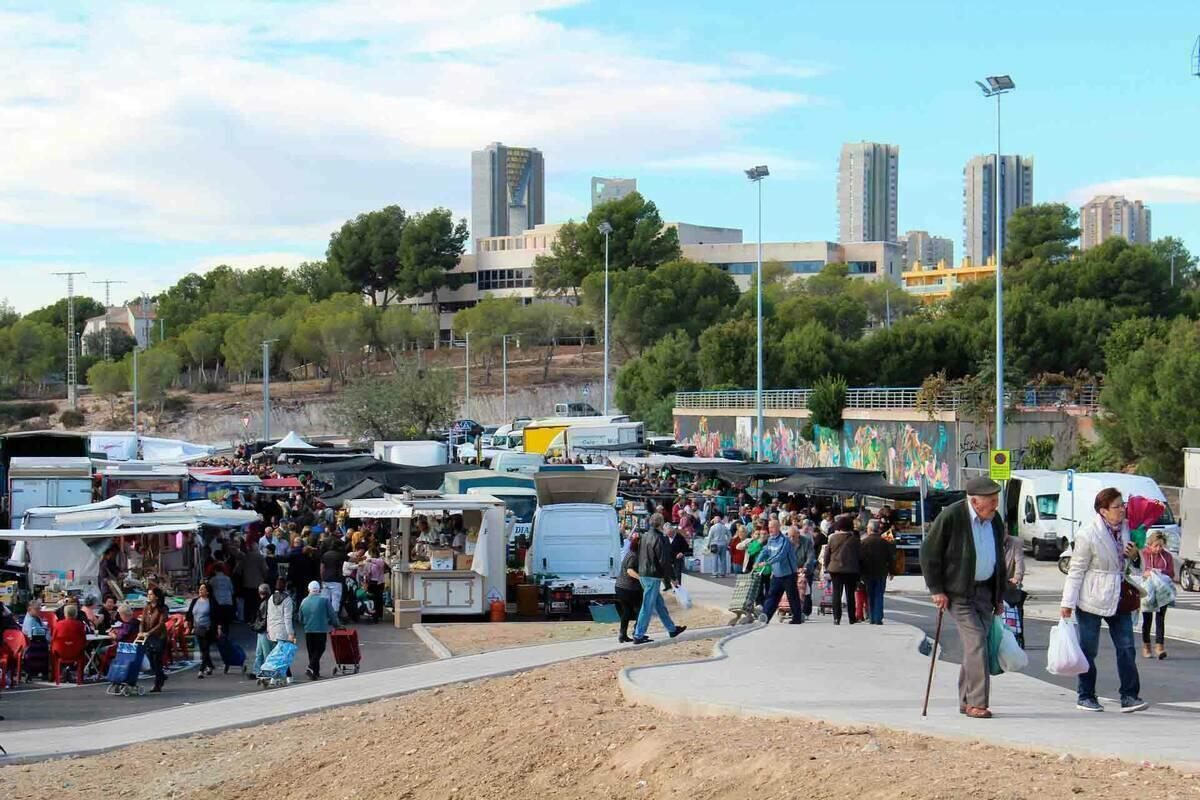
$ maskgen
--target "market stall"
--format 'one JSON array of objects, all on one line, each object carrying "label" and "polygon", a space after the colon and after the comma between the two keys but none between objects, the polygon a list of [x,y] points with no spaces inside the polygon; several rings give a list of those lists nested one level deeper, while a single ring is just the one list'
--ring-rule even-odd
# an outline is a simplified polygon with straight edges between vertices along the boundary
[{"label": "market stall", "polygon": [[354,499],[345,501],[344,508],[351,519],[377,520],[386,526],[393,577],[392,590],[394,598],[417,601],[424,614],[470,615],[486,613],[492,600],[504,600],[506,591],[505,536],[505,506],[499,499],[485,495],[390,494],[378,499]]},{"label": "market stall", "polygon": [[189,470],[189,477],[187,499],[192,500],[210,500],[216,503],[224,503],[233,492],[245,493],[258,491],[264,481],[253,475],[244,475],[222,474],[196,470]]}]

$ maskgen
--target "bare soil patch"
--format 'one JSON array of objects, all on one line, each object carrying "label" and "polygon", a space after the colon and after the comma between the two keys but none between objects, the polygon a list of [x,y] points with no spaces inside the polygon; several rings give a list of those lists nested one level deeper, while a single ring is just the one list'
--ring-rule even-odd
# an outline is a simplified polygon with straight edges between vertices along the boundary
[{"label": "bare soil patch", "polygon": [[[102,756],[0,768],[0,784],[9,800],[122,798],[154,800],[293,800],[427,798],[485,798],[489,800],[659,798],[774,800],[780,798],[891,800],[895,798],[1029,800],[1087,797],[1121,800],[1200,797],[1200,781],[1189,775],[1110,760],[1080,759],[1065,764],[1055,755],[869,728],[840,728],[817,721],[768,721],[757,719],[686,719],[625,703],[614,679],[620,667],[706,657],[712,642],[685,642],[658,648],[630,650],[467,685],[449,687],[222,734],[140,745]],[[793,677],[836,682],[832,676]]]}]

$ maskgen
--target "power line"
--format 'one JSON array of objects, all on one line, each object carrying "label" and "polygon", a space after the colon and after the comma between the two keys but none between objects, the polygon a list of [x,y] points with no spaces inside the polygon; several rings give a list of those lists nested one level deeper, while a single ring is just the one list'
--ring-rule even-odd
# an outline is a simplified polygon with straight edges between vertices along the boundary
[{"label": "power line", "polygon": [[68,401],[72,409],[77,409],[77,396],[76,389],[77,373],[74,307],[74,276],[87,274],[82,271],[72,271],[70,272],[57,272],[52,274],[66,277],[67,283],[67,298],[68,302],[67,311],[67,336],[68,340],[67,361],[67,378],[66,376]]},{"label": "power line", "polygon": [[105,361],[111,361],[109,314],[109,310],[111,306],[111,285],[118,284],[122,284],[127,282],[120,280],[104,280],[102,281],[93,281],[93,283],[105,285],[105,301],[103,337],[103,357]]}]

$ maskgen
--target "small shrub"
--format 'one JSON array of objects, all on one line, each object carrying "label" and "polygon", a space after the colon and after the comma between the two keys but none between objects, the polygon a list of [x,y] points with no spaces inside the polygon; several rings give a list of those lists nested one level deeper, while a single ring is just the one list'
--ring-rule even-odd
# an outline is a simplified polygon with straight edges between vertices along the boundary
[{"label": "small shrub", "polygon": [[0,425],[10,426],[24,421],[42,417],[48,417],[57,411],[56,404],[48,402],[17,402],[0,404]]},{"label": "small shrub", "polygon": [[222,392],[226,390],[227,388],[226,384],[218,381],[206,381],[199,384],[195,389],[195,392],[207,394]]},{"label": "small shrub", "polygon": [[164,400],[163,407],[165,412],[175,413],[184,411],[191,407],[192,401],[189,396],[180,394],[181,395],[170,395]]},{"label": "small shrub", "polygon": [[82,411],[68,409],[60,414],[60,421],[65,428],[78,428],[83,426],[85,422],[85,415]]}]

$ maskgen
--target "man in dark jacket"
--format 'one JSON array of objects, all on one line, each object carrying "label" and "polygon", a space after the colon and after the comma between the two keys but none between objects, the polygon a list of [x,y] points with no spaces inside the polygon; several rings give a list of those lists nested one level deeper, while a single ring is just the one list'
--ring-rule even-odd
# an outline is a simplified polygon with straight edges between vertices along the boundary
[{"label": "man in dark jacket", "polygon": [[985,477],[978,477],[966,483],[967,499],[946,507],[934,521],[922,544],[920,559],[923,575],[938,611],[949,611],[958,630],[963,652],[959,681],[960,712],[972,718],[990,719],[989,701],[990,685],[987,643],[993,616],[1002,614],[1002,597],[1007,580],[1004,558],[1004,527],[998,515],[1001,486]]},{"label": "man in dark jacket", "polygon": [[643,592],[643,600],[635,628],[634,644],[642,644],[651,641],[646,635],[651,615],[656,612],[672,639],[685,630],[686,626],[676,626],[666,609],[659,591],[659,584],[665,579],[670,580],[673,574],[669,545],[661,529],[663,525],[662,517],[656,514],[650,519],[651,529],[640,537],[638,553],[638,573]]},{"label": "man in dark jacket", "polygon": [[861,542],[860,553],[861,576],[866,585],[869,623],[873,625],[883,625],[884,598],[887,581],[894,575],[895,549],[894,543],[889,541],[882,536],[883,520],[873,519],[867,523],[867,534]]},{"label": "man in dark jacket", "polygon": [[683,565],[685,556],[691,549],[691,545],[676,525],[665,524],[662,529],[669,548],[671,571],[663,576],[663,591],[669,591],[672,587],[672,581],[676,585],[680,584],[682,580]]}]

